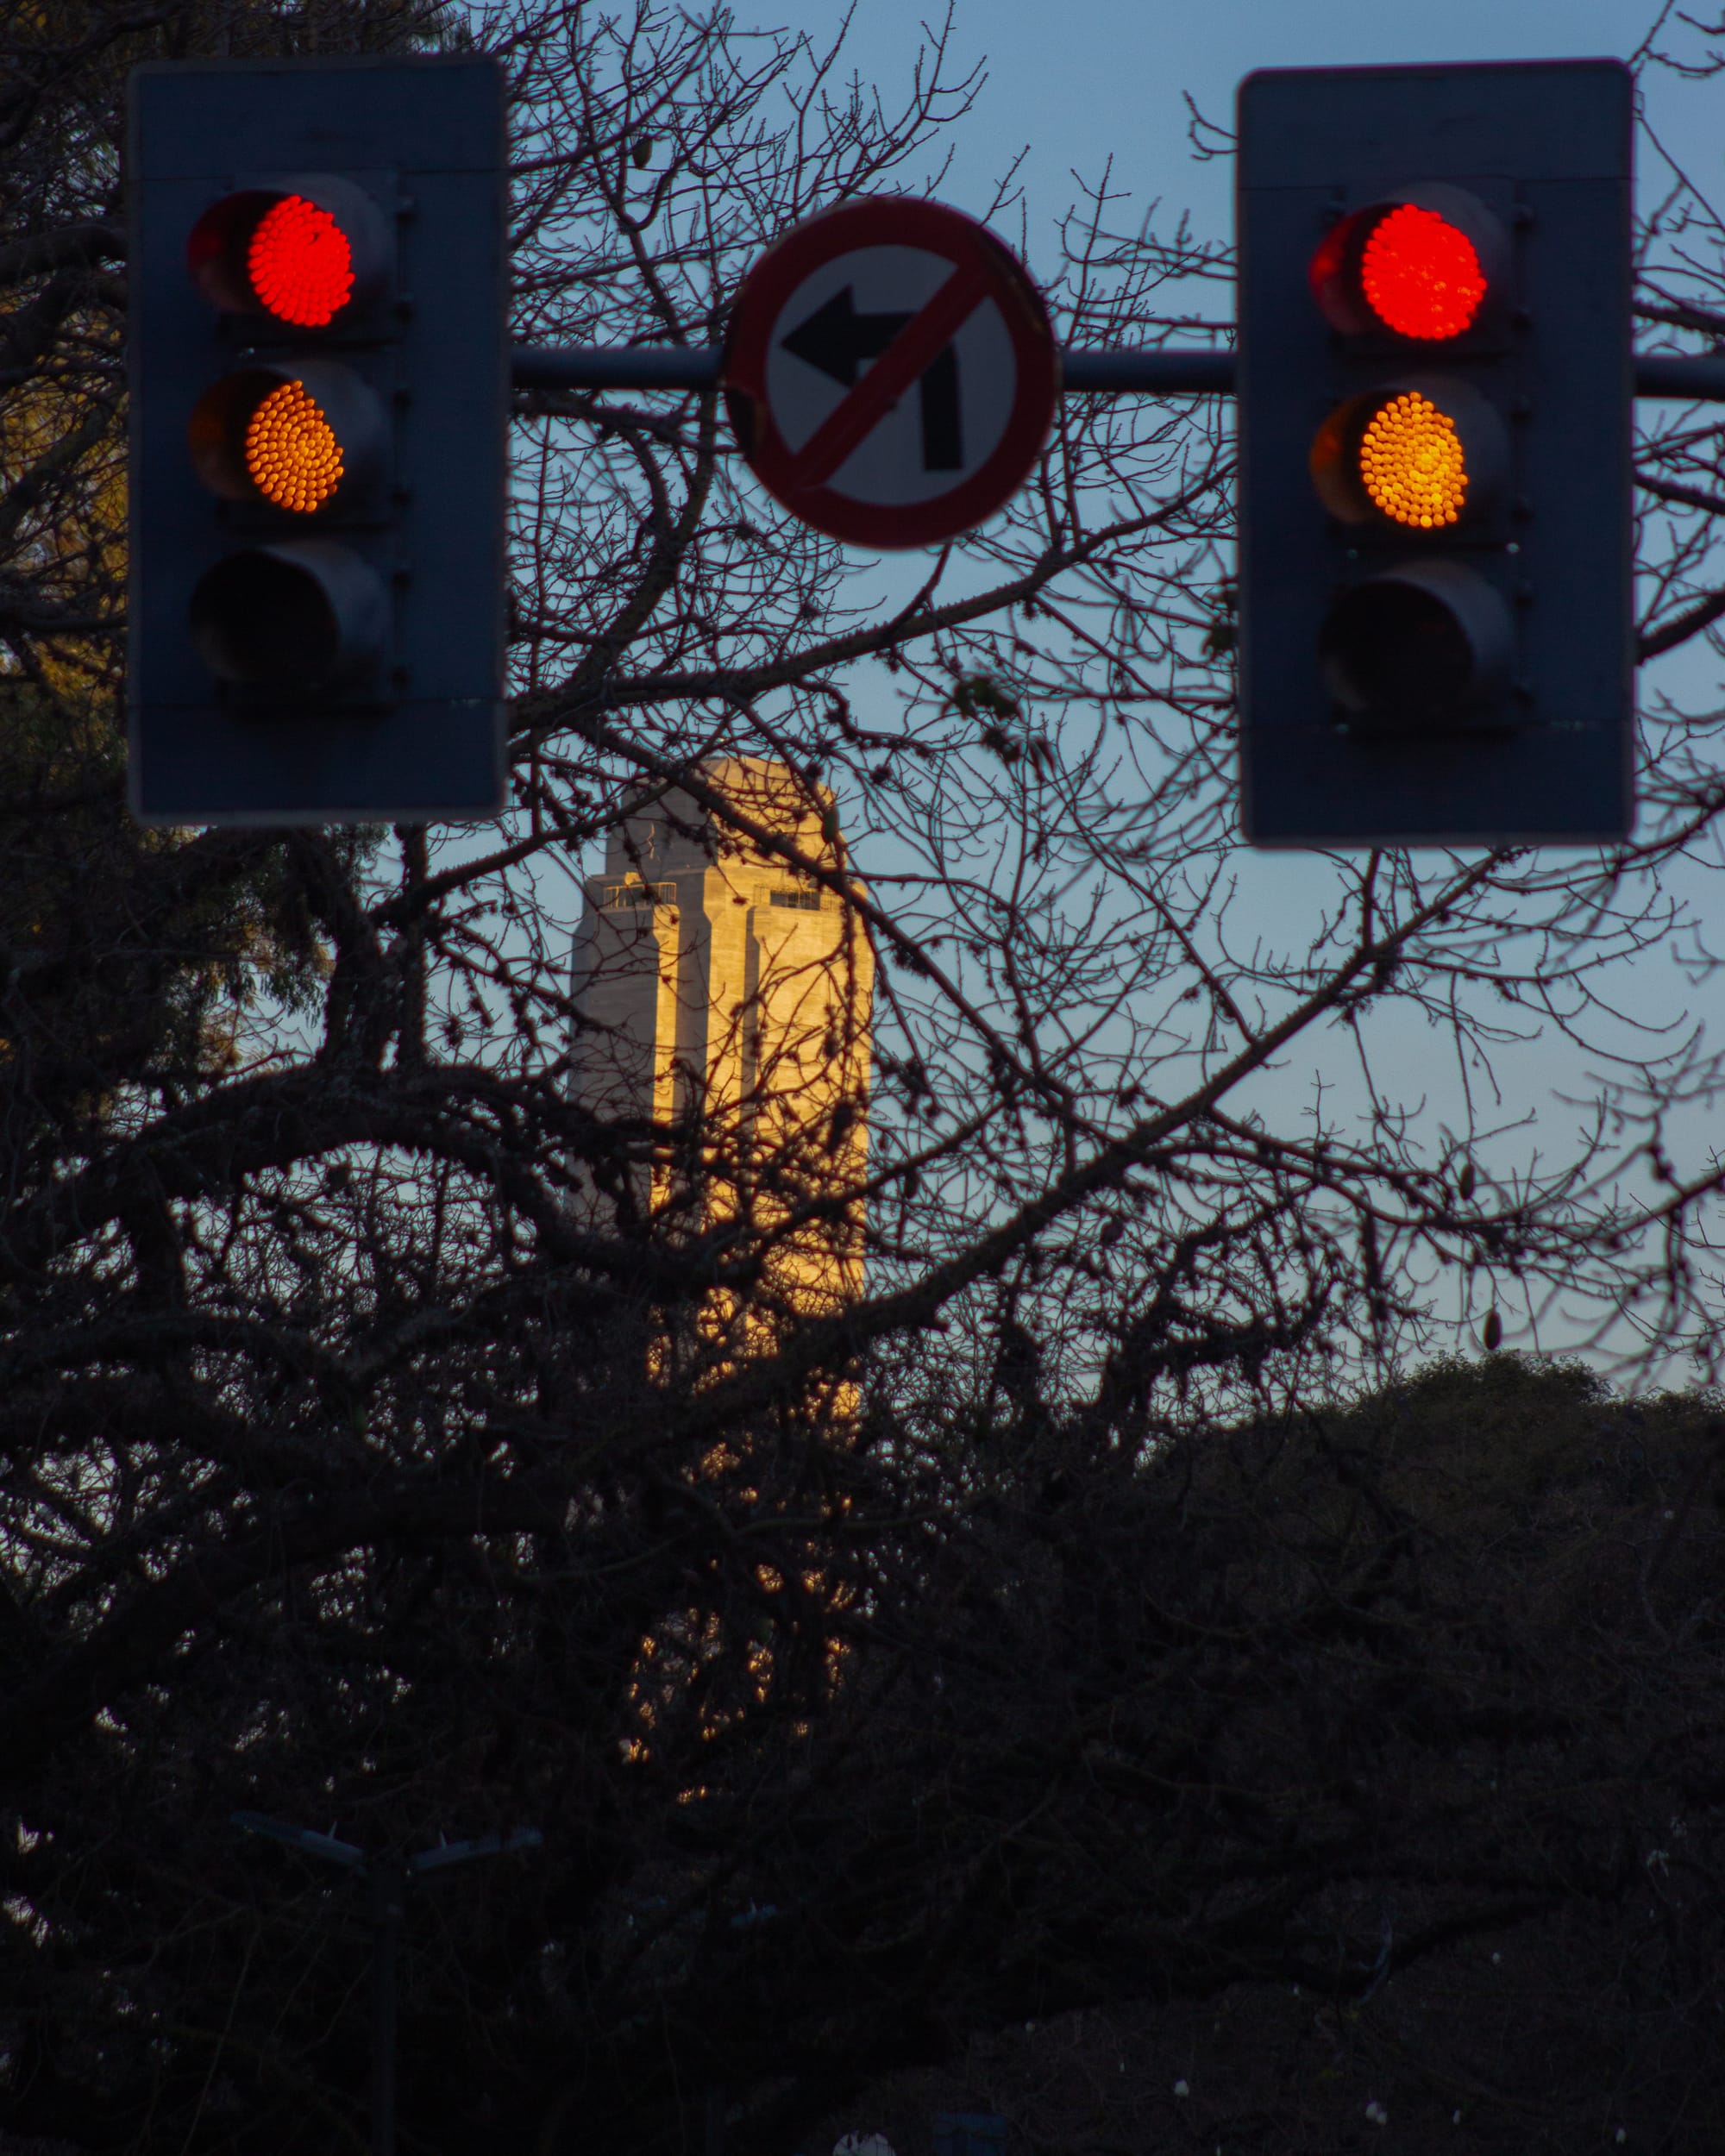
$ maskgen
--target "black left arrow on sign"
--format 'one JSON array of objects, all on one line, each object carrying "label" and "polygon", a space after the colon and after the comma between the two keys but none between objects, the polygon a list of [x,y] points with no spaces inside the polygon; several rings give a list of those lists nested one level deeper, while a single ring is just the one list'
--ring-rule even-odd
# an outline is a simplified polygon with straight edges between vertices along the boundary
[{"label": "black left arrow on sign", "polygon": [[[848,388],[855,385],[862,362],[881,356],[913,318],[912,311],[857,312],[852,287],[847,285],[780,340],[783,349]],[[963,468],[957,358],[950,343],[938,354],[919,380],[924,469],[933,472]]]}]

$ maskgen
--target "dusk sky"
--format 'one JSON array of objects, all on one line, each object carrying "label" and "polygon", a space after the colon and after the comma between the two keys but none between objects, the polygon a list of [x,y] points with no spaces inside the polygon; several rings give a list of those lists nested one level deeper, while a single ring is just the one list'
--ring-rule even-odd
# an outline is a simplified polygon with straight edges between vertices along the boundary
[{"label": "dusk sky", "polygon": [[[961,209],[985,201],[992,176],[1020,146],[1031,146],[1025,173],[1032,225],[1054,217],[1070,194],[1069,168],[1093,174],[1112,152],[1117,181],[1138,195],[1192,209],[1199,222],[1224,231],[1229,218],[1230,167],[1226,160],[1195,166],[1188,153],[1186,92],[1208,118],[1229,127],[1238,80],[1256,67],[1571,56],[1631,56],[1659,16],[1654,0],[1450,0],[1441,8],[1408,6],[1404,0],[1201,0],[1201,4],[1155,5],[1151,0],[957,0],[951,49],[962,66],[986,58],[988,80],[945,193]],[[867,78],[888,86],[902,78],[925,22],[941,19],[931,0],[862,0],[850,34],[856,67]],[[1709,86],[1684,85],[1664,75],[1655,91],[1656,116],[1679,147],[1718,166],[1720,135]],[[828,33],[844,13],[841,0],[796,0],[794,6],[755,10],[752,18]],[[1697,41],[1672,13],[1658,42],[1694,58]]]}]

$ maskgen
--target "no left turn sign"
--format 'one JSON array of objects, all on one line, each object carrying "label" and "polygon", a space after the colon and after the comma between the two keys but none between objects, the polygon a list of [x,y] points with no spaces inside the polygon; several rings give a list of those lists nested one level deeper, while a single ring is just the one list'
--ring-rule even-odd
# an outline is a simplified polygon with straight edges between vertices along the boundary
[{"label": "no left turn sign", "polygon": [[1058,354],[1041,297],[1019,262],[982,226],[956,210],[913,198],[874,198],[841,204],[796,228],[762,257],[743,284],[729,325],[723,376],[728,410],[747,461],[768,492],[810,525],[844,542],[885,548],[935,545],[979,523],[1005,504],[1029,475],[1047,436],[1059,389]]}]

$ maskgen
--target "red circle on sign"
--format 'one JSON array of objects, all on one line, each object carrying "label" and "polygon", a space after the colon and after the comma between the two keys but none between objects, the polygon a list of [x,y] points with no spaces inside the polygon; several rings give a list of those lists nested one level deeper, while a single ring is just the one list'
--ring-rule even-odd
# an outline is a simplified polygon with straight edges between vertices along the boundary
[{"label": "red circle on sign", "polygon": [[[745,459],[767,491],[804,522],[840,541],[885,549],[940,544],[987,519],[1006,503],[1027,479],[1046,441],[1059,391],[1059,354],[1041,295],[1017,260],[980,222],[943,205],[908,197],[877,197],[838,204],[798,226],[757,261],[739,290],[727,330],[722,378],[729,414]],[[900,503],[859,499],[830,484],[836,471],[901,397],[919,386],[979,307],[992,303],[1006,329],[1014,373],[1007,416],[998,439],[975,470],[960,470],[946,492]],[[774,332],[801,287],[844,255],[881,248],[916,251],[947,260],[952,272],[929,299],[905,310],[898,335],[868,348],[870,364],[808,438],[793,449],[781,431],[768,389]],[[850,325],[888,320],[878,315],[848,317]]]}]

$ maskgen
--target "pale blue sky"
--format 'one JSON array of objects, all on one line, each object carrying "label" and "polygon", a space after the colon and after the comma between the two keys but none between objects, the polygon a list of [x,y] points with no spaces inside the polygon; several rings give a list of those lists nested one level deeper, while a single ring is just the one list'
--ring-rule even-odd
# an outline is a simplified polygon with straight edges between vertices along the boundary
[{"label": "pale blue sky", "polygon": [[[965,128],[946,197],[960,208],[979,207],[1007,156],[1028,144],[1026,179],[1032,229],[1064,206],[1072,166],[1093,174],[1112,152],[1118,181],[1140,197],[1160,197],[1168,208],[1189,206],[1201,223],[1220,234],[1230,220],[1228,162],[1195,166],[1188,156],[1186,92],[1209,118],[1230,125],[1234,87],[1241,76],[1259,66],[1631,54],[1659,15],[1656,0],[1444,0],[1442,6],[1407,4],[1407,0],[1185,0],[1175,6],[1148,0],[957,0],[952,52],[962,66],[986,58],[988,78],[977,115]],[[925,22],[939,19],[941,8],[925,0],[858,0],[850,45],[858,72],[886,86],[902,79]],[[1717,102],[1665,76],[1655,91],[1659,113],[1684,151],[1718,168]],[[829,32],[844,13],[842,0],[781,0],[780,6],[738,7],[739,19],[782,22],[818,34]],[[1672,19],[1663,41],[1693,53],[1696,40]]]}]

